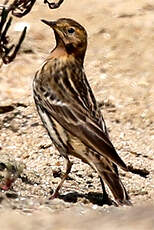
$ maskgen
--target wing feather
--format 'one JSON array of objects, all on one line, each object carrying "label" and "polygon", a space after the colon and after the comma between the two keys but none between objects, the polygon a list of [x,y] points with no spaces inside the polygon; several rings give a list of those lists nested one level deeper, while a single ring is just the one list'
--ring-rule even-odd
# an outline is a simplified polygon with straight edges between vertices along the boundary
[{"label": "wing feather", "polygon": [[117,164],[122,168],[127,171],[127,168],[125,164],[119,156],[107,136],[97,123],[93,119],[87,118],[83,112],[79,111],[77,107],[73,106],[72,108],[71,104],[64,105],[56,104],[52,105],[50,101],[46,100],[45,102],[44,100],[46,110],[50,116],[54,117],[55,120],[64,128],[73,135],[77,137],[86,145],[103,156],[108,158],[113,162]]}]

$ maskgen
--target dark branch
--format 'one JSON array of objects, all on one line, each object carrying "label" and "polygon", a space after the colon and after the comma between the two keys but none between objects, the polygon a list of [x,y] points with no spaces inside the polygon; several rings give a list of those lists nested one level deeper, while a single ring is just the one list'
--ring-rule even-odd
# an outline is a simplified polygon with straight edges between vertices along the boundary
[{"label": "dark branch", "polygon": [[56,3],[52,2],[47,1],[49,0],[44,0],[45,5],[47,3],[50,9],[54,9],[59,8],[61,4],[62,4],[64,0],[60,0]]},{"label": "dark branch", "polygon": [[17,17],[22,17],[29,13],[31,10],[33,6],[36,1],[37,0],[14,0],[14,2],[9,6],[12,12],[12,16],[13,15]]},{"label": "dark branch", "polygon": [[[16,46],[13,44],[14,45],[9,45],[9,38],[7,34],[8,31],[12,21],[12,17],[9,18],[7,22],[7,19],[9,11],[8,9],[3,8],[1,15],[0,28],[0,56],[2,59],[3,63],[7,64],[13,61],[15,58],[19,50],[24,39],[26,34],[26,30],[27,28],[25,27]],[[12,54],[10,54],[12,50],[13,50]],[[14,47],[14,51],[13,49]]]},{"label": "dark branch", "polygon": [[[3,59],[3,61],[6,65],[7,64],[13,61],[15,58],[18,52],[25,37],[26,33],[27,27],[25,27],[24,30],[23,30],[19,40],[17,44],[14,49],[13,53],[9,56],[5,56]],[[11,51],[12,49],[14,46],[14,44],[12,48],[11,46]]]},{"label": "dark branch", "polygon": [[[13,16],[19,17],[23,17],[24,16],[30,12],[33,6],[36,1],[37,0],[14,0],[13,3],[12,3],[9,5],[3,4],[5,5],[0,5],[0,8],[3,8],[1,7],[5,8],[5,9],[7,13],[11,12]],[[8,3],[7,1],[6,3]]]},{"label": "dark branch", "polygon": [[[37,0],[14,0],[12,1],[14,2],[9,5],[7,5],[9,1],[10,0],[5,0],[4,6],[0,5],[1,10],[0,15],[1,18],[0,23],[0,56],[2,59],[3,63],[7,64],[13,61],[15,58],[18,52],[25,37],[27,28],[25,27],[16,46],[13,44],[14,45],[9,45],[9,37],[7,34],[12,22],[12,17],[10,17],[7,21],[8,15],[11,12],[13,16],[20,17],[22,17],[29,13],[31,10],[36,1]],[[58,8],[62,4],[64,0],[60,0],[56,3],[52,2],[47,1],[49,0],[44,0],[45,5],[47,3],[50,9],[54,9]]]}]

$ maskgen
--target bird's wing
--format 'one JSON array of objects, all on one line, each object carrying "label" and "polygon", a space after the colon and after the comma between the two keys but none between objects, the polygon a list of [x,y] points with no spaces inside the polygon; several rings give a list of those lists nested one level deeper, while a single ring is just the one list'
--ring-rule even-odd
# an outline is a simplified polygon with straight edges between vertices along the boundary
[{"label": "bird's wing", "polygon": [[50,115],[64,128],[73,135],[77,137],[86,145],[103,156],[108,158],[113,162],[117,164],[122,168],[127,171],[127,168],[125,164],[119,156],[115,150],[111,142],[101,128],[91,119],[85,116],[86,115],[80,112],[82,111],[78,111],[74,104],[73,108],[69,105],[65,104],[61,105],[51,104],[50,101],[46,100],[45,103],[45,110],[48,114],[50,117]]},{"label": "bird's wing", "polygon": [[[56,92],[60,91],[59,97],[55,94],[54,96],[49,94],[56,91],[52,86],[50,92],[48,91],[48,97],[42,97],[41,105],[45,111],[48,115],[53,117],[60,125],[73,135],[77,137],[86,145],[101,155],[108,158],[113,162],[117,164],[126,171],[127,169],[125,164],[119,156],[114,148],[105,131],[106,129],[104,122],[104,128],[102,127],[103,123],[102,124],[101,118],[100,111],[98,110],[94,96],[83,71],[81,71],[73,77],[71,79],[67,77],[65,80],[64,75],[68,74],[62,74],[61,78],[59,78],[61,82],[57,82],[56,87],[59,87]],[[76,75],[79,77],[75,83]]]}]

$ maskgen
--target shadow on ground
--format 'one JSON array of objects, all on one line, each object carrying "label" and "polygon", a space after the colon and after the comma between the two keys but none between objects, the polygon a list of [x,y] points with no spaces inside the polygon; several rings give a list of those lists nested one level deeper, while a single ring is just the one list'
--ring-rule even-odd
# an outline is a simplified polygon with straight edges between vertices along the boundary
[{"label": "shadow on ground", "polygon": [[93,204],[100,205],[98,206],[103,206],[104,204],[113,205],[117,206],[115,202],[110,199],[110,198],[105,196],[101,193],[95,192],[90,192],[86,194],[75,192],[70,192],[72,193],[68,193],[64,195],[59,195],[58,198],[64,200],[65,202],[69,202],[74,203],[78,202],[79,197],[80,198],[84,198],[85,200],[85,204],[87,200],[88,204],[90,202]]}]

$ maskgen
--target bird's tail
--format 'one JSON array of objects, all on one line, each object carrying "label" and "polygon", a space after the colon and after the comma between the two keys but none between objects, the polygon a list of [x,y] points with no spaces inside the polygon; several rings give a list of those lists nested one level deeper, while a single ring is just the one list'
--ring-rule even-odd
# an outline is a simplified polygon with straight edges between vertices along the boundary
[{"label": "bird's tail", "polygon": [[124,186],[119,177],[119,176],[112,172],[106,172],[102,171],[98,174],[100,174],[101,178],[105,181],[113,195],[115,200],[118,204],[119,205],[131,205],[131,204],[130,198]]},{"label": "bird's tail", "polygon": [[95,168],[102,180],[106,183],[114,197],[114,198],[118,205],[131,205],[130,197],[129,196],[122,182],[119,177],[116,166],[111,162],[104,158],[102,158],[98,160],[94,159],[96,160],[93,159],[93,163]]}]

